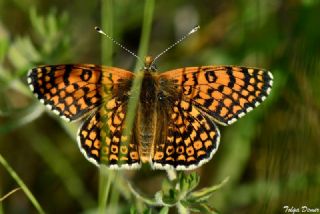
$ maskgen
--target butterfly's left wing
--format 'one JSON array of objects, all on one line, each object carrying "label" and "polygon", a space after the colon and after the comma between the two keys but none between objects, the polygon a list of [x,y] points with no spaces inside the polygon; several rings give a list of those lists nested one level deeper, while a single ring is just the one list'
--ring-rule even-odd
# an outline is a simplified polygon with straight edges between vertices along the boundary
[{"label": "butterfly's left wing", "polygon": [[273,81],[272,75],[269,71],[261,69],[235,66],[202,66],[200,67],[191,67],[176,69],[160,74],[160,79],[162,78],[171,80],[180,94],[182,99],[188,101],[202,110],[212,117],[217,122],[223,125],[228,125],[234,122],[239,118],[243,116],[261,103],[270,93]]},{"label": "butterfly's left wing", "polygon": [[166,169],[189,170],[200,166],[211,159],[211,158],[218,148],[220,135],[217,127],[208,115],[189,102],[179,99],[175,99],[172,103],[168,103],[167,100],[163,99],[158,107],[158,114],[156,142],[154,146],[154,152],[152,156],[152,166],[157,169]]},{"label": "butterfly's left wing", "polygon": [[270,92],[272,83],[272,76],[270,72],[260,69],[231,66],[206,66],[202,67],[193,67],[183,68],[165,72],[159,75],[160,91],[159,100],[160,104],[158,109],[160,122],[158,122],[158,141],[155,145],[153,159],[153,167],[161,169],[173,168],[176,169],[192,169],[201,165],[211,159],[212,155],[217,151],[220,137],[219,131],[213,120],[223,125],[227,125],[232,123],[263,101]]}]

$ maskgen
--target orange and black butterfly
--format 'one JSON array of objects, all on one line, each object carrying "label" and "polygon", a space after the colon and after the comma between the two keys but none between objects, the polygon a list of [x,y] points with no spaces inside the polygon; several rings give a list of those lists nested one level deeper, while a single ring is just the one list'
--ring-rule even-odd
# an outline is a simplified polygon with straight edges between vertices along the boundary
[{"label": "orange and black butterfly", "polygon": [[97,165],[104,164],[111,168],[139,168],[142,163],[150,163],[154,169],[193,169],[200,166],[211,159],[213,155],[218,149],[220,136],[216,123],[226,126],[231,124],[264,101],[270,92],[273,78],[270,72],[262,69],[233,66],[206,66],[179,68],[174,70],[158,73],[154,67],[152,58],[147,56],[143,73],[141,91],[135,114],[134,126],[128,136],[123,133],[128,104],[131,93],[131,87],[136,74],[123,69],[89,64],[73,64],[42,66],[30,70],[28,76],[28,84],[37,98],[52,111],[66,120],[71,121],[86,117],[78,133],[78,144],[87,159]]}]

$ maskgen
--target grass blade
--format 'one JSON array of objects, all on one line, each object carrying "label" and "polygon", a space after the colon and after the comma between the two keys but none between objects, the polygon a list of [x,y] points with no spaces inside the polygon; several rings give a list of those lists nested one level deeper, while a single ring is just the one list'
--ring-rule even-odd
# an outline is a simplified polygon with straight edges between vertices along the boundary
[{"label": "grass blade", "polygon": [[1,154],[0,155],[0,162],[8,172],[11,176],[17,183],[21,188],[26,195],[34,206],[38,212],[39,213],[43,214],[45,213],[43,209],[42,208],[39,203],[26,185],[22,180],[12,168],[6,160],[5,160]]},{"label": "grass blade", "polygon": [[[102,214],[106,212],[107,203],[110,192],[110,188],[112,179],[114,172],[110,170],[102,165],[99,172],[99,182],[98,205],[98,213]],[[113,7],[114,3],[113,0],[104,0],[101,4],[101,21],[102,27],[108,35],[113,36]],[[101,58],[102,64],[110,66],[112,65],[112,61],[113,43],[110,39],[102,39],[101,47],[102,55],[101,53],[102,59]]]}]

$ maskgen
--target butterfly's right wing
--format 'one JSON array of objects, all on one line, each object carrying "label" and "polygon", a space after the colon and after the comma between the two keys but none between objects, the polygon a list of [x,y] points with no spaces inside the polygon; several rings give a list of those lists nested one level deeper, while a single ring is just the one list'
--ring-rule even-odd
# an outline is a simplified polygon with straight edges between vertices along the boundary
[{"label": "butterfly's right wing", "polygon": [[133,136],[130,142],[119,143],[122,133],[124,119],[126,112],[126,103],[128,98],[127,94],[130,88],[130,83],[134,75],[133,73],[119,68],[102,66],[90,64],[69,64],[67,65],[61,65],[41,66],[30,70],[28,74],[28,84],[35,95],[44,105],[64,119],[72,121],[82,118],[89,114],[91,115],[84,122],[78,132],[78,144],[80,149],[87,159],[97,165],[102,163],[114,168],[128,167],[130,168],[138,166],[139,158],[137,151],[137,145]]},{"label": "butterfly's right wing", "polygon": [[117,95],[112,98],[107,100],[100,108],[100,110],[91,115],[89,119],[84,122],[78,133],[78,143],[81,151],[89,161],[97,165],[103,164],[114,169],[131,169],[140,167],[140,158],[138,152],[138,146],[135,132],[132,132],[131,136],[122,136],[123,134],[124,124],[127,106],[126,100],[121,100]]},{"label": "butterfly's right wing", "polygon": [[105,90],[106,93],[113,93],[113,90],[117,88],[123,79],[131,79],[134,75],[130,72],[122,69],[91,64],[67,64],[63,65],[49,65],[37,67],[29,70],[28,77],[28,83],[30,88],[38,99],[53,112],[62,118],[68,121],[73,121],[81,118],[101,104],[102,92],[102,84],[108,91]]}]

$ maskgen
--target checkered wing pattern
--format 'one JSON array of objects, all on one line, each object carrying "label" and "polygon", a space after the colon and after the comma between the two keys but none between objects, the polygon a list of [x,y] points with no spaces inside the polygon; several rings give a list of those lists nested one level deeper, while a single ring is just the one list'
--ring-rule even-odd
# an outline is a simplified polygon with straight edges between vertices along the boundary
[{"label": "checkered wing pattern", "polygon": [[104,164],[115,169],[126,168],[131,169],[140,167],[140,158],[138,154],[138,145],[133,135],[130,136],[130,141],[128,140],[129,136],[122,136],[123,132],[125,116],[126,106],[122,100],[119,100],[116,96],[114,98],[107,100],[98,111],[89,118],[82,126],[79,131],[78,138],[78,142],[81,150],[87,158],[87,159],[97,165]]},{"label": "checkered wing pattern", "polygon": [[[212,66],[190,67],[177,69],[158,74],[150,73],[146,68],[142,86],[138,114],[145,116],[143,120],[136,121],[133,129],[127,137],[123,133],[128,101],[132,82],[134,74],[123,69],[89,64],[72,64],[68,65],[43,66],[29,70],[28,83],[35,96],[51,110],[68,121],[73,121],[83,117],[89,115],[79,130],[78,135],[78,144],[87,159],[97,165],[104,164],[112,168],[138,168],[142,162],[150,162],[155,169],[192,169],[200,166],[209,160],[218,149],[220,136],[219,131],[214,122],[224,125],[229,125],[260,104],[269,95],[272,84],[272,76],[270,72],[261,69],[233,66]],[[149,133],[140,133],[142,125],[144,130],[151,125],[155,124],[155,131],[147,129]],[[141,160],[141,146],[147,146],[144,156],[145,160]],[[148,109],[151,115],[141,112]],[[140,143],[142,135],[145,141]]]},{"label": "checkered wing pattern", "polygon": [[28,83],[35,96],[52,111],[68,121],[73,121],[90,114],[89,118],[82,125],[78,132],[78,142],[80,149],[84,154],[88,160],[98,165],[102,162],[112,168],[117,168],[126,167],[133,168],[139,166],[139,158],[136,145],[134,139],[130,140],[130,145],[125,139],[129,137],[123,136],[123,142],[120,147],[120,141],[125,113],[125,107],[128,96],[127,96],[130,86],[128,85],[133,77],[133,73],[119,68],[101,66],[89,64],[72,64],[68,65],[41,66],[30,70],[28,74]]},{"label": "checkered wing pattern", "polygon": [[[270,72],[260,69],[231,66],[205,66],[201,67],[191,67],[178,69],[162,73],[159,77],[162,93],[168,97],[172,98],[171,104],[166,104],[171,107],[167,112],[162,114],[166,118],[168,130],[164,132],[165,128],[160,129],[161,133],[165,133],[165,137],[156,144],[153,159],[154,167],[162,169],[170,168],[179,169],[192,169],[200,166],[205,162],[209,161],[218,148],[220,136],[219,131],[213,121],[217,122],[223,125],[228,125],[234,122],[258,105],[267,97],[270,92],[272,84],[272,76]],[[173,98],[171,94],[176,94]]]},{"label": "checkered wing pattern", "polygon": [[261,103],[267,97],[271,90],[273,76],[269,71],[253,68],[233,66],[202,66],[200,67],[190,67],[178,69],[162,73],[160,76],[167,79],[173,80],[181,94],[181,98],[191,103],[212,117],[217,122],[223,125],[227,125],[231,124]]},{"label": "checkered wing pattern", "polygon": [[110,92],[112,92],[112,88],[116,86],[123,79],[128,78],[132,78],[133,74],[128,71],[112,67],[107,67],[90,64],[72,64],[68,65],[62,65],[42,66],[30,70],[28,74],[28,83],[31,89],[37,98],[52,111],[67,121],[73,121],[82,117],[101,104],[101,84],[102,82],[110,86]]},{"label": "checkered wing pattern", "polygon": [[163,117],[166,118],[168,122],[162,128],[163,123],[159,124],[160,130],[166,134],[158,137],[158,142],[155,146],[155,150],[153,158],[153,167],[159,169],[167,169],[171,168],[178,169],[192,169],[197,167],[210,160],[213,155],[218,149],[220,135],[219,131],[214,123],[207,114],[203,112],[191,103],[183,100],[176,100],[168,111],[161,111],[164,113]]}]

